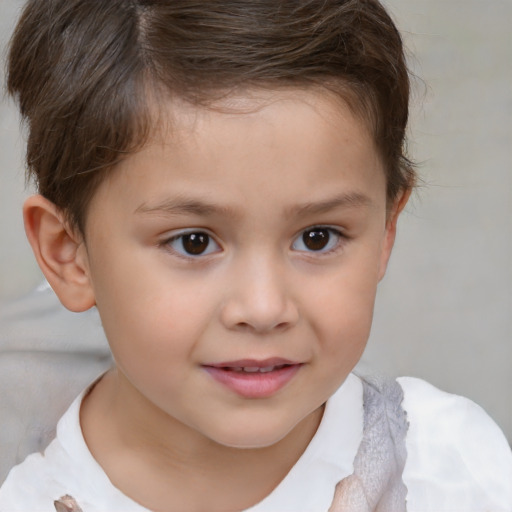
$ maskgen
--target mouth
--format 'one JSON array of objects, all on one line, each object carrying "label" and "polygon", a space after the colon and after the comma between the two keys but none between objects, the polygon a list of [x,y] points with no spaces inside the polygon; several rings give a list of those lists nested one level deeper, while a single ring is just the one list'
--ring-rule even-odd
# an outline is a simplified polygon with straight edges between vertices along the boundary
[{"label": "mouth", "polygon": [[245,398],[267,398],[275,394],[289,383],[297,373],[303,365],[300,363],[282,359],[269,359],[261,361],[251,360],[242,360],[202,366],[210,376],[217,382],[231,391]]},{"label": "mouth", "polygon": [[253,374],[256,373],[267,373],[282,369],[293,365],[291,364],[280,364],[282,365],[260,366],[223,366],[218,368],[222,370],[230,372],[245,373]]}]

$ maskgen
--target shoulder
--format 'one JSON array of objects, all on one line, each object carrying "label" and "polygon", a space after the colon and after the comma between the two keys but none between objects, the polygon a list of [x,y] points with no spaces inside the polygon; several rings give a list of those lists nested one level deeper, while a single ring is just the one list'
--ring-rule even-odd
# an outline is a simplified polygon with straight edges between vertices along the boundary
[{"label": "shoulder", "polygon": [[[52,456],[47,456],[40,453],[35,453],[28,456],[25,461],[12,469],[0,490],[0,512],[25,512],[29,510],[36,510],[42,512],[55,512],[54,501],[66,493],[59,484],[58,474],[63,475],[62,470],[57,468]],[[56,441],[52,441],[46,452],[54,450]]]},{"label": "shoulder", "polygon": [[80,404],[85,393],[85,390],[74,401],[59,421],[57,427],[57,435],[44,451],[30,454],[24,461],[11,469],[5,481],[0,489],[0,512],[13,512],[33,510],[40,512],[55,511],[54,501],[69,493],[70,487],[74,490],[78,480],[78,470],[81,466],[81,461],[77,456],[77,446],[80,446],[81,433],[79,419]]},{"label": "shoulder", "polygon": [[88,449],[81,430],[79,414],[81,402],[88,390],[86,389],[74,401],[57,425],[57,435],[44,452],[31,454],[20,464],[12,468],[0,490],[0,512],[25,512],[29,511],[46,512],[55,512],[54,502],[66,496],[71,497],[87,512],[102,512],[109,510],[128,512],[150,512],[120,492],[110,481]]},{"label": "shoulder", "polygon": [[406,444],[408,454],[403,478],[409,490],[408,505],[412,512],[427,510],[445,511],[452,510],[463,510],[468,512],[490,510],[497,511],[512,511],[512,453],[503,433],[482,408],[467,398],[447,393],[420,379],[409,377],[402,377],[397,379],[404,392],[403,407],[406,411],[409,425]]},{"label": "shoulder", "polygon": [[[78,412],[83,393],[73,403],[58,423],[57,436],[48,446],[43,453],[34,453],[25,458],[23,462],[12,468],[0,489],[0,512],[12,512],[32,510],[43,512],[49,511],[55,512],[54,501],[69,493],[69,485],[77,482],[77,469],[81,464],[73,451],[76,440],[80,438]],[[62,443],[62,436],[66,442]]]}]

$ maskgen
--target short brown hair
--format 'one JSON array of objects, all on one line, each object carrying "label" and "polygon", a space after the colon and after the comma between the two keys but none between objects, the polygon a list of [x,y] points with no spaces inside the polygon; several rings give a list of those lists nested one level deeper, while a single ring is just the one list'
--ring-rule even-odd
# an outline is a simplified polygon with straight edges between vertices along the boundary
[{"label": "short brown hair", "polygon": [[152,128],[148,91],[164,91],[198,105],[203,105],[223,94],[245,87],[318,86],[333,89],[369,122],[386,169],[388,199],[394,199],[400,191],[414,185],[414,168],[405,153],[405,132],[408,118],[409,80],[401,37],[393,22],[378,0],[107,0],[29,0],[12,38],[8,62],[8,91],[18,99],[21,112],[28,125],[27,164],[40,192],[65,212],[73,225],[83,232],[87,205],[105,174],[125,154],[137,150],[147,141]]}]

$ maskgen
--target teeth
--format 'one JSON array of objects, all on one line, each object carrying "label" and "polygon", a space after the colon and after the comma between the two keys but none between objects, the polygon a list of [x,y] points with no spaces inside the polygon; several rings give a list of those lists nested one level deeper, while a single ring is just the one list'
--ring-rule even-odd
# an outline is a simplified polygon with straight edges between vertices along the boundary
[{"label": "teeth", "polygon": [[224,370],[231,371],[243,373],[266,373],[283,368],[286,365],[276,365],[278,366],[258,367],[225,367]]},{"label": "teeth", "polygon": [[259,367],[244,367],[243,370],[245,372],[251,373],[255,373],[261,370],[260,369]]},{"label": "teeth", "polygon": [[238,372],[253,373],[266,373],[270,372],[274,370],[279,367],[274,366],[270,366],[268,367],[234,367],[233,366],[232,371]]}]

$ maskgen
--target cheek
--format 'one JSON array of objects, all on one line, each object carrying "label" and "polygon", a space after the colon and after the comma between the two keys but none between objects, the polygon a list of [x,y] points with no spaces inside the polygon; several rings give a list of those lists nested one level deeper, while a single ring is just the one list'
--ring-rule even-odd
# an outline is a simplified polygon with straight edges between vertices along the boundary
[{"label": "cheek", "polygon": [[372,322],[375,298],[378,280],[377,265],[369,267],[364,265],[359,266],[355,265],[339,272],[337,276],[332,276],[326,286],[309,295],[309,304],[316,320],[314,324],[319,339],[323,345],[322,349],[336,361],[344,360],[357,362],[365,346],[369,336]]},{"label": "cheek", "polygon": [[152,365],[155,370],[177,363],[187,354],[191,353],[204,328],[210,305],[207,297],[192,283],[182,287],[180,276],[172,275],[166,267],[133,262],[136,256],[132,252],[132,258],[128,261],[118,258],[115,265],[103,265],[97,276],[97,303],[103,325],[115,359],[119,366],[132,372],[149,370]]},{"label": "cheek", "polygon": [[370,334],[373,314],[373,301],[369,300],[363,304],[359,301],[355,301],[349,302],[345,302],[336,304],[331,301],[329,314],[325,318],[320,339],[324,344],[323,348],[328,356],[333,358],[336,361],[357,361],[361,355],[365,347]]}]

